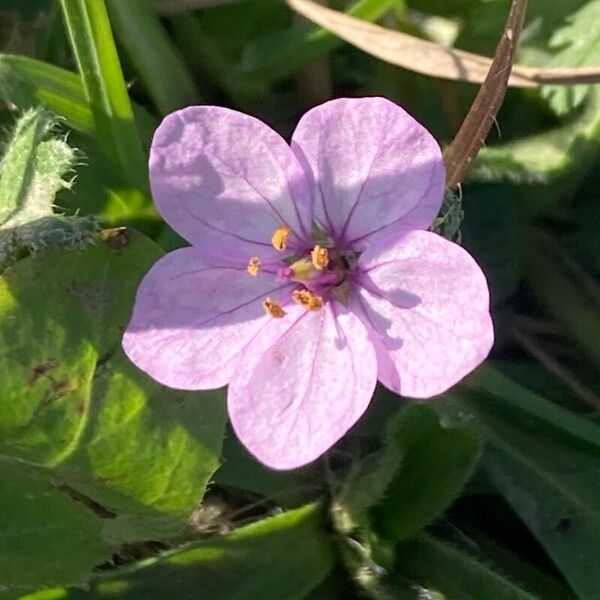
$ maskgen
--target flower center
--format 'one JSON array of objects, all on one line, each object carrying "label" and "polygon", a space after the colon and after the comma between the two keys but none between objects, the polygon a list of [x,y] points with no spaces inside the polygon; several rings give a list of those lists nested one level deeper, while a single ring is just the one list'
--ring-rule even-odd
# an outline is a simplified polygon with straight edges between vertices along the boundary
[{"label": "flower center", "polygon": [[[292,291],[292,300],[310,311],[320,310],[327,302],[335,300],[347,305],[351,289],[351,275],[358,256],[356,252],[337,249],[334,241],[314,223],[312,231],[315,246],[298,251],[303,245],[293,238],[293,230],[283,223],[274,232],[271,239],[272,246],[283,255],[279,265],[273,264],[262,265],[260,258],[255,256],[250,258],[247,267],[250,275],[257,276],[262,267],[269,270],[275,266],[278,280],[282,282],[295,282],[299,285]],[[274,299],[266,298],[263,303],[266,313],[275,318],[281,318],[287,313]]]}]

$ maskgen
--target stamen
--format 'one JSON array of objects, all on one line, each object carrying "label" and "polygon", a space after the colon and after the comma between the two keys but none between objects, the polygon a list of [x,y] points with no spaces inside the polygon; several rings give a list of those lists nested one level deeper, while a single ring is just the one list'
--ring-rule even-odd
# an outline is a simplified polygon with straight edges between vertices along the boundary
[{"label": "stamen", "polygon": [[272,236],[271,242],[274,248],[279,251],[283,251],[287,247],[287,243],[289,235],[291,231],[287,225],[282,225],[276,229]]},{"label": "stamen", "polygon": [[263,302],[263,306],[266,313],[274,318],[282,318],[287,314],[285,310],[275,301],[270,298],[266,298]]},{"label": "stamen", "polygon": [[248,263],[247,268],[248,273],[253,276],[257,276],[260,271],[261,267],[261,261],[258,257],[254,256],[256,257],[251,257]]},{"label": "stamen", "polygon": [[312,311],[320,310],[323,306],[324,302],[322,298],[306,289],[301,290],[297,289],[292,293],[292,297],[295,302],[301,305],[306,309]]},{"label": "stamen", "polygon": [[315,245],[315,246],[311,252],[312,263],[316,269],[321,270],[325,269],[329,263],[329,256],[327,248],[324,248],[319,245]]}]

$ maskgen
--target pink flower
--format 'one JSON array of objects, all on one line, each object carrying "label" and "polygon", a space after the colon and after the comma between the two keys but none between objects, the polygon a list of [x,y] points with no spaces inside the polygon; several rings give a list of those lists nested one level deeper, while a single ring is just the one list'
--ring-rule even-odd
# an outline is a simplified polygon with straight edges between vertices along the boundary
[{"label": "pink flower", "polygon": [[170,387],[193,390],[217,388],[228,384],[228,409],[233,427],[246,448],[264,464],[277,469],[292,469],[314,460],[341,438],[366,410],[378,380],[394,392],[418,399],[442,393],[481,363],[494,343],[486,279],[475,262],[464,249],[427,230],[441,207],[445,176],[440,148],[428,131],[398,106],[382,98],[336,99],[310,110],[299,122],[290,146],[274,131],[253,117],[220,107],[190,107],[167,116],[156,132],[149,161],[152,190],[159,213],[193,246],[173,251],[155,264],[141,283],[123,346],[132,361],[156,380]]}]

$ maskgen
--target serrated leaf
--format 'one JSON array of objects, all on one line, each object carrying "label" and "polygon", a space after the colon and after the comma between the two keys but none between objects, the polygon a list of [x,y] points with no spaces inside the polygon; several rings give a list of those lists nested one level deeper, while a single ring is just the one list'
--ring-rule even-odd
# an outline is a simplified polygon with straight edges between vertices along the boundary
[{"label": "serrated leaf", "polygon": [[[54,248],[22,260],[7,269],[0,279],[0,345],[4,357],[0,363],[0,456],[46,468],[54,483],[85,499],[84,503],[100,507],[101,542],[114,549],[125,542],[171,537],[182,532],[191,513],[201,499],[208,481],[218,464],[225,422],[223,392],[182,392],[161,387],[127,361],[119,344],[140,279],[163,251],[143,236],[124,230],[105,231],[103,242],[74,253]],[[25,557],[30,551],[24,543],[13,551]],[[31,562],[28,568],[33,574],[44,566]],[[42,527],[43,523],[29,522],[26,527]],[[0,566],[6,558],[0,552]],[[111,516],[102,518],[102,510]]]},{"label": "serrated leaf", "polygon": [[[317,505],[308,505],[243,527],[224,537],[195,542],[183,548],[109,575],[95,577],[89,590],[51,590],[59,598],[74,600],[99,600],[105,598],[115,600],[162,600],[171,597],[181,600],[195,600],[200,597],[204,600],[258,600],[263,598],[271,600],[301,600],[329,574],[335,561],[332,542],[326,535],[322,509]],[[44,594],[31,594],[26,600],[45,600]]]},{"label": "serrated leaf", "polygon": [[[548,67],[567,67],[596,66],[600,64],[600,0],[591,0],[578,10],[566,18],[566,24],[555,32],[550,41],[550,48],[559,50],[548,63]],[[579,106],[584,100],[590,86],[578,85],[576,86],[548,86],[542,90],[543,95],[547,98],[551,107],[557,114],[562,115]]]},{"label": "serrated leaf", "polygon": [[51,244],[75,246],[91,240],[95,232],[95,224],[89,220],[55,215],[53,209],[56,194],[62,189],[71,187],[66,178],[75,161],[76,153],[62,138],[52,137],[57,119],[42,109],[26,111],[17,121],[14,132],[7,144],[5,153],[0,164],[0,268],[4,267],[16,253],[23,249],[34,251]]},{"label": "serrated leaf", "polygon": [[0,164],[0,227],[4,228],[34,220],[52,214],[52,205],[56,192],[66,184],[63,178],[72,166],[75,158],[74,152],[64,141],[57,139],[47,139],[55,123],[53,117],[42,109],[27,111],[17,120],[14,131],[6,146],[4,155]]},{"label": "serrated leaf", "polygon": [[420,404],[411,404],[406,406],[389,425],[384,448],[366,460],[358,474],[348,482],[336,502],[338,516],[349,522],[349,526],[371,528],[379,536],[392,542],[408,538],[437,518],[458,494],[472,473],[480,454],[480,440],[473,431],[464,427],[448,426],[441,422],[433,408]]}]

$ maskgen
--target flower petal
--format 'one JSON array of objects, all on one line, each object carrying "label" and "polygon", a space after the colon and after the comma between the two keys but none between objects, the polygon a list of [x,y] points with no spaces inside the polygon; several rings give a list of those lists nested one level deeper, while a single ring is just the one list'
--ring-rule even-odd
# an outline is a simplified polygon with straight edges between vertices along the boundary
[{"label": "flower petal", "polygon": [[288,287],[276,282],[272,275],[260,273],[257,277],[250,276],[245,270],[208,266],[195,248],[183,248],[170,253],[156,262],[143,280],[138,290],[132,317],[123,339],[123,348],[132,361],[160,383],[177,389],[209,389],[221,387],[229,382],[239,354],[269,319],[264,312],[261,301],[267,296],[279,297]]},{"label": "flower petal", "polygon": [[362,311],[373,331],[379,364],[378,378],[387,387],[405,396],[423,398],[442,393],[469,373],[485,359],[493,345],[493,327],[489,312],[489,293],[484,274],[471,256],[462,248],[433,233],[415,230],[406,234],[395,241],[381,242],[368,248],[358,261],[361,272],[358,282],[363,287],[355,298],[356,310]]},{"label": "flower petal", "polygon": [[309,166],[315,180],[315,215],[333,236],[349,244],[394,223],[396,229],[427,229],[438,212],[442,204],[445,174],[439,145],[427,130],[401,108],[384,98],[335,99],[311,110],[301,119],[293,136],[292,146],[296,152]]},{"label": "flower petal", "polygon": [[244,354],[228,390],[228,404],[231,421],[240,440],[255,457],[264,464],[275,469],[292,469],[313,461],[340,439],[365,411],[371,399],[376,384],[377,362],[366,328],[358,318],[340,305],[328,304],[324,309],[312,312],[293,306],[286,318],[272,321],[263,330],[259,339]]},{"label": "flower petal", "polygon": [[306,238],[311,226],[311,203],[310,190],[302,167],[286,142],[274,131],[258,119],[229,109],[198,105],[175,112],[165,118],[155,133],[150,154],[150,176],[153,197],[159,212],[175,230],[206,255],[230,258],[241,264],[253,255],[266,259],[276,252],[271,246],[271,236],[277,227],[287,225],[301,238]]}]

